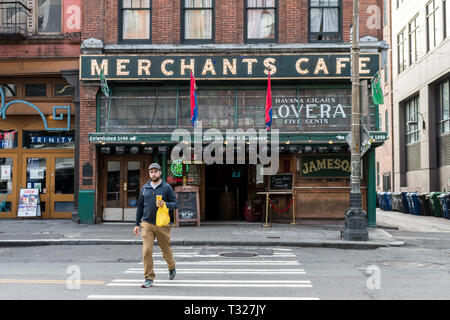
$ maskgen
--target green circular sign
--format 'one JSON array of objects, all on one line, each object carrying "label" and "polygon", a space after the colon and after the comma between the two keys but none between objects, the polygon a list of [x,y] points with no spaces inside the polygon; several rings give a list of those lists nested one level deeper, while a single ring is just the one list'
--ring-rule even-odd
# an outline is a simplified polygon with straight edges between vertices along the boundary
[{"label": "green circular sign", "polygon": [[[178,159],[174,161],[173,162],[171,166],[171,170],[174,176],[178,177],[182,177],[183,171],[183,161],[182,159]],[[188,168],[186,164],[186,172]]]}]

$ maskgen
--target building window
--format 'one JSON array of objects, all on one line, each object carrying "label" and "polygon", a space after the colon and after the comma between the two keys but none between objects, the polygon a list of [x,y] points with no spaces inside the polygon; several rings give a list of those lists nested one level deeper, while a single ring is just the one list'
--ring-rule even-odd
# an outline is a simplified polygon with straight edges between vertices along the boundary
[{"label": "building window", "polygon": [[439,109],[440,118],[439,125],[441,134],[450,132],[450,117],[449,88],[449,79],[439,84],[437,89],[437,105]]},{"label": "building window", "polygon": [[384,0],[383,5],[383,19],[384,25],[386,25],[388,21],[387,20],[387,11],[388,7],[387,0]]},{"label": "building window", "polygon": [[406,52],[406,36],[405,38],[406,29],[404,28],[397,36],[397,41],[398,61],[398,67],[399,73],[400,73],[406,69],[407,64],[406,57],[407,57]]},{"label": "building window", "polygon": [[418,27],[417,22],[418,14],[409,24],[408,28],[409,32],[409,53],[410,65],[412,65],[418,58],[417,37],[417,33]]},{"label": "building window", "polygon": [[246,42],[272,42],[277,40],[277,0],[247,0],[246,3],[245,13],[246,15],[245,20],[247,25],[246,28]]},{"label": "building window", "polygon": [[389,114],[387,109],[385,112],[385,131],[389,137]]},{"label": "building window", "polygon": [[427,51],[431,50],[439,44],[443,39],[443,18],[441,14],[440,8],[437,0],[431,0],[426,6],[426,12],[427,34]]},{"label": "building window", "polygon": [[198,43],[207,42],[213,42],[214,26],[214,0],[182,0],[183,5],[182,8],[183,12],[182,17],[182,37],[184,42],[194,42]]},{"label": "building window", "polygon": [[28,84],[25,84],[25,96],[28,97],[46,97],[47,95],[47,84],[45,83],[32,83]]},{"label": "building window", "polygon": [[309,0],[309,19],[310,23],[309,28],[309,42],[322,41],[336,42],[342,40],[341,37],[340,27],[341,23],[341,0]]},{"label": "building window", "polygon": [[419,95],[405,102],[406,122],[406,144],[411,144],[419,141],[419,103]]},{"label": "building window", "polygon": [[380,186],[380,165],[378,161],[377,161],[376,165],[377,177],[377,187]]},{"label": "building window", "polygon": [[121,21],[120,40],[123,42],[140,42],[140,41],[148,43],[151,38],[151,0],[121,0]]},{"label": "building window", "polygon": [[75,94],[75,89],[72,85],[65,83],[55,83],[53,88],[55,97],[59,97],[74,96]]},{"label": "building window", "polygon": [[7,83],[3,84],[0,84],[1,87],[6,98],[7,97],[15,97],[17,96],[18,86],[17,84],[11,83]]},{"label": "building window", "polygon": [[383,192],[390,192],[391,190],[391,176],[390,172],[388,173],[383,174]]},{"label": "building window", "polygon": [[18,131],[16,130],[8,130],[6,131],[0,131],[0,149],[13,149],[18,147]]},{"label": "building window", "polygon": [[37,3],[38,6],[37,11],[37,28],[38,33],[62,33],[62,0],[38,0]]},{"label": "building window", "polygon": [[445,39],[449,33],[448,26],[449,28],[448,22],[448,18],[447,20],[448,14],[447,10],[448,10],[447,4],[447,0],[443,0],[442,4],[443,16],[443,38]]}]

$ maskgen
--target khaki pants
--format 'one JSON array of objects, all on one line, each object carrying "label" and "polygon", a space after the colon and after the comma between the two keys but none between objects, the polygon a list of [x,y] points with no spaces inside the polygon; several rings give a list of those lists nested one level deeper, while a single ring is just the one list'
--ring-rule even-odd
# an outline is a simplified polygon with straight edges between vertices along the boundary
[{"label": "khaki pants", "polygon": [[153,265],[153,248],[155,236],[160,249],[161,249],[163,258],[166,260],[167,264],[168,270],[171,270],[175,268],[175,263],[172,252],[170,244],[170,225],[165,226],[161,227],[151,224],[142,221],[141,225],[142,229],[143,245],[143,253],[144,275],[145,279],[149,279],[153,281],[155,279],[155,275]]}]

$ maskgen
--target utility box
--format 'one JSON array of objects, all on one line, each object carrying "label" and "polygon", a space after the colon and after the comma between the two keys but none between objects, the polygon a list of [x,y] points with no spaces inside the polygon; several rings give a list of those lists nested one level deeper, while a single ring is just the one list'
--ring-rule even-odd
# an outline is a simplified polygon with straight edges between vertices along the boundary
[{"label": "utility box", "polygon": [[78,210],[79,214],[80,224],[94,224],[95,222],[95,195],[94,190],[79,190],[79,195]]}]

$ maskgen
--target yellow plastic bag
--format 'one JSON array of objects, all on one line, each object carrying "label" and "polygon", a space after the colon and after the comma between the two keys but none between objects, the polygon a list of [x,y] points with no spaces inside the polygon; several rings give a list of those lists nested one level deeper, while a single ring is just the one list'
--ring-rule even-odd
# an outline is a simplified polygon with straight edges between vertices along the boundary
[{"label": "yellow plastic bag", "polygon": [[164,203],[163,207],[158,208],[157,212],[156,221],[156,225],[161,227],[164,226],[168,225],[170,222],[169,210],[168,209],[165,203]]}]

